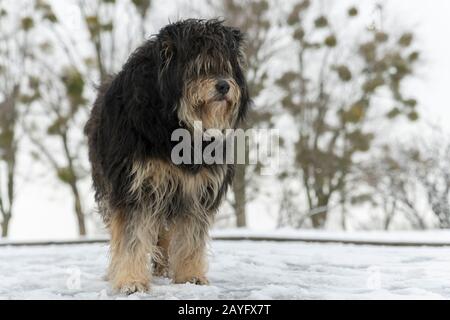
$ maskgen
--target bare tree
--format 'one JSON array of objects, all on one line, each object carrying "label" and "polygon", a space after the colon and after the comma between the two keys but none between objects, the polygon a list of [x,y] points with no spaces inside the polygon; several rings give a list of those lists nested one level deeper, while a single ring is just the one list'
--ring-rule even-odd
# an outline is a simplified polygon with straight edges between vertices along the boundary
[{"label": "bare tree", "polygon": [[[315,212],[311,217],[312,227],[322,228],[327,220],[330,202],[333,197],[340,198],[340,204],[345,205],[348,200],[348,185],[349,174],[359,158],[370,150],[371,145],[377,133],[374,121],[390,120],[400,115],[406,115],[412,122],[418,118],[415,100],[404,97],[402,90],[402,83],[414,74],[414,70],[419,54],[412,46],[414,36],[410,31],[399,35],[386,33],[380,26],[362,30],[359,35],[349,39],[348,30],[357,27],[358,10],[355,6],[348,9],[345,21],[345,33],[342,35],[342,27],[338,28],[330,15],[317,10],[309,0],[303,0],[295,4],[287,20],[293,31],[293,37],[297,45],[298,70],[289,70],[278,81],[278,86],[284,90],[283,105],[286,111],[293,116],[299,126],[299,138],[296,144],[296,165],[302,174],[302,180],[310,211]],[[385,110],[393,104],[397,106],[392,109]],[[378,99],[382,95],[384,100]]]},{"label": "bare tree", "polygon": [[[389,148],[384,148],[383,158],[372,166],[377,169],[367,170],[374,175],[378,175],[375,185],[380,189],[384,189],[384,193],[389,194],[392,200],[397,202],[397,211],[406,213],[413,226],[423,229],[428,225],[423,221],[427,211],[431,212],[437,221],[436,225],[440,228],[450,228],[450,166],[448,162],[450,155],[450,142],[445,134],[434,129],[432,136],[427,138],[415,137],[408,142],[394,145]],[[391,166],[381,173],[380,168],[384,162]],[[419,208],[417,204],[421,201],[426,202],[427,206]],[[389,184],[382,185],[378,182],[389,179]],[[380,190],[375,194],[380,194]]]},{"label": "bare tree", "polygon": [[19,108],[21,104],[21,95],[28,82],[34,82],[28,78],[26,67],[30,54],[31,46],[28,40],[29,34],[34,26],[34,21],[29,15],[17,20],[4,4],[0,4],[0,28],[2,31],[2,38],[0,42],[0,212],[2,216],[1,225],[1,236],[4,237],[8,236],[9,224],[13,215],[13,209],[15,197],[17,173],[17,156],[20,137],[20,133],[18,129],[19,118],[21,115]]},{"label": "bare tree", "polygon": [[[3,91],[4,97],[0,103],[0,161],[6,168],[5,170],[1,170],[2,175],[0,177],[0,211],[2,215],[1,228],[1,236],[5,238],[8,234],[9,225],[13,212],[14,196],[15,190],[17,150],[18,139],[16,133],[17,104],[16,104],[19,90],[19,86],[17,84],[13,86],[12,91]],[[6,191],[2,190],[5,184],[6,186]]]},{"label": "bare tree", "polygon": [[[67,186],[73,196],[73,206],[78,224],[79,235],[87,235],[86,224],[87,211],[82,196],[81,184],[90,174],[86,154],[86,142],[82,132],[83,125],[87,117],[94,94],[93,87],[102,82],[121,65],[132,50],[145,36],[148,16],[151,4],[151,0],[135,1],[87,1],[81,0],[77,2],[78,12],[81,19],[81,31],[74,32],[59,18],[50,4],[42,0],[39,3],[39,9],[43,14],[50,32],[46,44],[43,48],[47,51],[36,56],[38,62],[37,73],[41,75],[34,105],[29,105],[29,115],[24,123],[25,132],[36,148],[35,156],[51,169],[61,183]],[[83,32],[88,41],[80,41]],[[52,63],[51,58],[60,63]],[[126,14],[129,19],[122,19]],[[86,55],[86,48],[90,49]]]},{"label": "bare tree", "polygon": [[439,133],[434,133],[434,135],[430,140],[421,144],[417,145],[417,139],[414,144],[415,148],[410,149],[408,153],[410,161],[412,161],[415,170],[413,171],[417,176],[418,180],[425,190],[428,203],[433,213],[437,219],[439,228],[450,229],[450,165],[448,160],[450,159],[450,142],[446,134]]},{"label": "bare tree", "polygon": [[[88,63],[87,67],[94,66],[96,72],[98,72],[100,81],[104,81],[110,74],[118,69],[135,47],[143,41],[148,34],[148,21],[152,6],[152,0],[137,0],[127,1],[121,0],[115,1],[93,0],[95,1],[78,0],[78,4],[83,24],[83,28],[88,32],[89,44],[92,50],[91,64]],[[73,46],[68,51],[81,51]],[[70,34],[65,33],[65,37],[70,36]],[[76,43],[72,39],[71,44]],[[126,15],[127,19],[123,19]]]},{"label": "bare tree", "polygon": [[[50,74],[50,70],[45,69],[49,76],[45,79],[41,78],[39,86],[39,95],[38,104],[30,105],[30,107],[37,107],[33,110],[29,108],[27,117],[22,126],[36,149],[35,158],[46,164],[56,175],[60,182],[68,186],[72,194],[74,210],[77,219],[79,235],[86,235],[85,213],[80,189],[80,181],[87,176],[87,170],[83,163],[83,155],[84,141],[76,138],[79,133],[76,124],[81,127],[81,123],[74,120],[85,106],[84,89],[85,84],[83,78],[76,70],[66,69],[65,73],[61,78]],[[43,129],[45,123],[45,131]]]},{"label": "bare tree", "polygon": [[418,182],[415,170],[415,165],[411,158],[412,152],[398,145],[383,146],[379,156],[373,156],[370,161],[366,161],[353,168],[353,178],[358,186],[351,195],[351,202],[356,205],[369,202],[375,207],[380,207],[384,213],[383,226],[385,230],[389,229],[395,217],[402,217],[406,219],[414,229],[427,229],[427,224],[423,212],[418,200],[423,192],[423,190]]}]

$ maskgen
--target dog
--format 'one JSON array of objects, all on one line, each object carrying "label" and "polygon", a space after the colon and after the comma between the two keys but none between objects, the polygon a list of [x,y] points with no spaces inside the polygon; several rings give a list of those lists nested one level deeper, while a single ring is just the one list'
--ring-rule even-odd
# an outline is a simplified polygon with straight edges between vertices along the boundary
[{"label": "dog", "polygon": [[244,71],[245,58],[243,53],[244,35],[238,29],[227,26],[220,20],[188,19],[169,24],[135,50],[119,72],[100,85],[98,93],[85,128],[88,143],[95,199],[104,222],[110,233],[110,263],[107,276],[113,288],[127,294],[148,290],[152,274],[171,277],[174,283],[208,284],[206,252],[209,228],[233,178],[234,164],[175,164],[171,159],[171,151],[174,145],[170,135],[177,129],[196,131],[195,122],[200,121],[205,129],[235,129],[244,118],[250,102]]}]

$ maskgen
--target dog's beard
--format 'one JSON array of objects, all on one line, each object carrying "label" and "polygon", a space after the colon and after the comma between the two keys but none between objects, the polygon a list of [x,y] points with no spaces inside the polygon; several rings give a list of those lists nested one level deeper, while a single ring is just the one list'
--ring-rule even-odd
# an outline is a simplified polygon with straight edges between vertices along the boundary
[{"label": "dog's beard", "polygon": [[215,87],[217,80],[216,78],[206,78],[188,82],[185,87],[183,96],[178,109],[178,119],[191,129],[198,129],[200,123],[203,130],[212,129],[216,129],[221,131],[235,127],[238,110],[238,106],[240,99],[240,88],[234,80],[228,80],[230,88],[226,95],[222,95],[218,94]]}]

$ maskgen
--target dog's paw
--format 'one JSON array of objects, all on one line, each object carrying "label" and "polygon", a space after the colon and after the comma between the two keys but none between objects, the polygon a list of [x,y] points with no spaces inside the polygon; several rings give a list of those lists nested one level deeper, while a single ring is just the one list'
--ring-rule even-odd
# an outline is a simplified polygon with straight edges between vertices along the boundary
[{"label": "dog's paw", "polygon": [[131,283],[124,284],[118,287],[119,291],[119,292],[123,294],[130,295],[137,292],[143,293],[148,292],[149,288],[148,284],[139,282],[133,282]]},{"label": "dog's paw", "polygon": [[185,278],[181,278],[175,279],[174,283],[180,284],[185,283],[190,283],[198,285],[208,285],[209,283],[209,281],[206,276],[194,276],[196,277]]},{"label": "dog's paw", "polygon": [[208,285],[209,283],[209,281],[207,277],[206,276],[203,276],[199,277],[194,277],[190,282],[195,284],[198,285]]}]

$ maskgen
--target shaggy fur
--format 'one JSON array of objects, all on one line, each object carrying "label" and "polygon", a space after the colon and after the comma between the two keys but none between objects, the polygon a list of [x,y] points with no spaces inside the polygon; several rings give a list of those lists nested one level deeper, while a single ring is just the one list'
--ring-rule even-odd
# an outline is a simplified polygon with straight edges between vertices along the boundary
[{"label": "shaggy fur", "polygon": [[243,37],[239,30],[225,26],[218,20],[186,20],[168,25],[134,52],[118,74],[102,84],[85,129],[89,142],[89,154],[96,200],[105,223],[111,234],[111,261],[108,274],[114,288],[127,293],[147,290],[151,279],[152,260],[154,273],[161,275],[168,274],[175,283],[193,282],[199,284],[207,284],[206,272],[207,266],[205,253],[209,227],[233,177],[233,164],[189,164],[175,165],[170,158],[172,148],[177,143],[171,141],[171,134],[175,129],[182,128],[195,132],[194,121],[201,121],[204,129],[215,128],[222,130],[236,127],[245,114],[249,101],[248,91],[242,68],[243,58],[241,49]]}]

